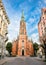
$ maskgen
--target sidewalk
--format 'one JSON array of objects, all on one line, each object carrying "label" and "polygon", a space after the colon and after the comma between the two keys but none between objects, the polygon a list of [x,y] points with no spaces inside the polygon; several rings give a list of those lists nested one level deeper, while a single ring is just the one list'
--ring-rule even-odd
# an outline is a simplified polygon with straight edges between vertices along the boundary
[{"label": "sidewalk", "polygon": [[[25,57],[6,57],[0,60],[0,65],[2,65],[6,63],[16,59],[16,58],[20,58],[25,59]],[[38,57],[31,57],[32,59],[40,61],[43,61],[43,59]]]},{"label": "sidewalk", "polygon": [[33,58],[40,61],[41,61],[45,60],[43,58],[35,57]]},{"label": "sidewalk", "polygon": [[8,61],[4,58],[5,59],[0,59],[0,65],[1,65],[7,62]]},{"label": "sidewalk", "polygon": [[11,61],[15,59],[17,57],[6,57],[2,59],[0,59],[0,65],[2,65],[6,63],[7,61]]}]

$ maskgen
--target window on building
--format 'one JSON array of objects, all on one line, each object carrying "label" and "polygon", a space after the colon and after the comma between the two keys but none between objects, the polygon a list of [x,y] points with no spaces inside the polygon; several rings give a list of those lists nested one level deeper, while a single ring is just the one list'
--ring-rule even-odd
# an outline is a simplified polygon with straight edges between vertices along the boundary
[{"label": "window on building", "polygon": [[43,25],[45,25],[45,22],[43,20]]},{"label": "window on building", "polygon": [[43,29],[42,31],[42,36],[43,34]]},{"label": "window on building", "polygon": [[43,29],[43,27],[40,28]]},{"label": "window on building", "polygon": [[43,18],[44,20],[44,17]]},{"label": "window on building", "polygon": [[24,42],[24,40],[21,41]]},{"label": "window on building", "polygon": [[24,40],[22,40],[22,47],[24,47]]}]

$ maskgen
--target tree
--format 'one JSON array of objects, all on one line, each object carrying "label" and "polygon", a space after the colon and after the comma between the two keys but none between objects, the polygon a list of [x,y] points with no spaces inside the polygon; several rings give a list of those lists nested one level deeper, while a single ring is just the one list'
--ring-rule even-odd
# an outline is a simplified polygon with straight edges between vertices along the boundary
[{"label": "tree", "polygon": [[36,56],[37,52],[37,51],[39,48],[38,47],[39,45],[35,42],[34,44],[33,42],[34,52],[34,56]]},{"label": "tree", "polygon": [[6,46],[6,49],[9,53],[11,56],[12,48],[12,43],[10,42],[8,42]]}]

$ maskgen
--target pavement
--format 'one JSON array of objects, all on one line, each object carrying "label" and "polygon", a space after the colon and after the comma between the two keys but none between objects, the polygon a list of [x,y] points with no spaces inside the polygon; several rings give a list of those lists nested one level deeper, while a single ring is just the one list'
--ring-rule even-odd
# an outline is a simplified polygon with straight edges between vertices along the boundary
[{"label": "pavement", "polygon": [[7,60],[4,58],[2,59],[0,59],[0,65],[4,65],[2,64],[6,63]]},{"label": "pavement", "polygon": [[2,59],[0,59],[0,65],[2,65],[6,63],[8,61],[15,59],[14,57],[6,57]]},{"label": "pavement", "polygon": [[27,57],[21,56],[23,57],[5,57],[4,59],[0,60],[0,65],[37,65],[35,64],[40,65],[46,65],[46,62],[43,62],[41,58],[35,57]]},{"label": "pavement", "polygon": [[43,61],[44,59],[45,58],[34,57],[32,58],[39,61]]}]

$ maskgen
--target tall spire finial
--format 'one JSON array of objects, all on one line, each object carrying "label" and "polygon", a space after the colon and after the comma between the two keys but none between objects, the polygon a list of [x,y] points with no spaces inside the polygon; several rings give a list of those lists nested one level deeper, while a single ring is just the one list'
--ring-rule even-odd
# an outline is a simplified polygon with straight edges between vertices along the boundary
[{"label": "tall spire finial", "polygon": [[24,20],[24,10],[22,10],[22,13],[21,20]]}]

